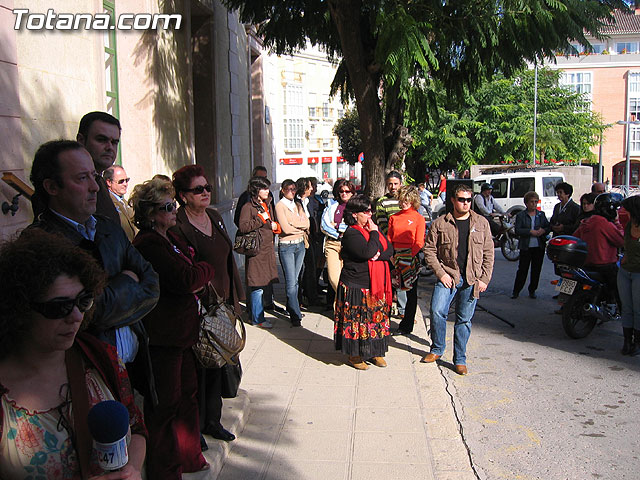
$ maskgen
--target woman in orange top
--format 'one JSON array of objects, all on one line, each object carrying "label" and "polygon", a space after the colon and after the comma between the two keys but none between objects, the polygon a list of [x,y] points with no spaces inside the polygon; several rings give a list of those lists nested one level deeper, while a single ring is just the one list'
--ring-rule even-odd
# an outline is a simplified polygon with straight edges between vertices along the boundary
[{"label": "woman in orange top", "polygon": [[404,316],[397,329],[391,333],[395,335],[406,335],[412,332],[417,306],[417,291],[420,266],[417,256],[423,246],[425,241],[426,223],[424,218],[417,210],[420,206],[420,197],[418,189],[414,186],[402,186],[398,191],[397,197],[401,210],[389,218],[388,236],[393,245],[395,252],[392,261],[396,270],[396,278],[399,277],[398,294],[402,291],[406,292],[406,303]]},{"label": "woman in orange top", "polygon": [[255,230],[259,233],[260,243],[257,255],[251,257],[246,256],[245,270],[247,285],[250,291],[250,307],[252,323],[263,328],[271,328],[273,324],[264,318],[264,310],[262,300],[264,287],[279,282],[274,247],[274,235],[282,232],[280,226],[275,220],[275,215],[269,204],[270,181],[262,177],[254,177],[249,182],[248,189],[251,200],[243,205],[240,216],[238,229],[239,233],[247,233]]}]

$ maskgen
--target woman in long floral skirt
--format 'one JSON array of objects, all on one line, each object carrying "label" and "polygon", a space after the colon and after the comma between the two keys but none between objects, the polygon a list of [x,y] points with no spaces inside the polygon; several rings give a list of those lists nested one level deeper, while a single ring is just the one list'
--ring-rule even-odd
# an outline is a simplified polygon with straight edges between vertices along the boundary
[{"label": "woman in long floral skirt", "polygon": [[334,337],[336,350],[340,350],[347,355],[349,364],[359,370],[367,370],[366,360],[381,368],[387,365],[384,357],[388,348],[389,322],[392,296],[389,265],[388,261],[393,254],[393,247],[371,218],[371,202],[363,195],[357,195],[347,202],[342,220],[349,225],[342,238],[341,253],[343,260],[343,266],[337,291]]}]

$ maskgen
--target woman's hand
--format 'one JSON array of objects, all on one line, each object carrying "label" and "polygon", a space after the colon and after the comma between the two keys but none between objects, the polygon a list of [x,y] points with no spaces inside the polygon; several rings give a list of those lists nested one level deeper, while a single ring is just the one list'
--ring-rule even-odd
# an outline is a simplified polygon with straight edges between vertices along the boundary
[{"label": "woman's hand", "polygon": [[277,231],[278,229],[278,224],[275,222],[271,222],[271,227],[272,231]]},{"label": "woman's hand", "polygon": [[98,476],[90,477],[89,480],[142,480],[141,472],[136,470],[134,467],[127,463],[121,470],[114,472],[104,474]]},{"label": "woman's hand", "polygon": [[268,212],[264,211],[259,213],[258,216],[262,218],[262,220],[266,222],[269,218],[269,216]]},{"label": "woman's hand", "polygon": [[380,256],[380,251],[376,251],[378,252],[371,258],[372,261],[376,261]]},{"label": "woman's hand", "polygon": [[378,226],[375,224],[371,218],[369,218],[367,222],[367,223],[366,227],[368,231],[378,231]]}]

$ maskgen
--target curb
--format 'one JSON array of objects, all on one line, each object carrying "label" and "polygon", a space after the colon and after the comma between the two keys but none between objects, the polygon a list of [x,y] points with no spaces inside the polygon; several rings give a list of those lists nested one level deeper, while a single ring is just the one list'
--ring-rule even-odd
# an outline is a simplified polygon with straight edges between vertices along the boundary
[{"label": "curb", "polygon": [[[242,433],[249,417],[250,411],[250,401],[248,393],[244,389],[239,389],[237,397],[232,399],[224,399],[222,414],[222,422],[226,429],[232,433],[237,437]],[[216,480],[231,449],[230,442],[218,440],[208,435],[204,435],[209,447],[203,454],[211,467],[208,471],[185,474],[182,475],[185,480]]]}]

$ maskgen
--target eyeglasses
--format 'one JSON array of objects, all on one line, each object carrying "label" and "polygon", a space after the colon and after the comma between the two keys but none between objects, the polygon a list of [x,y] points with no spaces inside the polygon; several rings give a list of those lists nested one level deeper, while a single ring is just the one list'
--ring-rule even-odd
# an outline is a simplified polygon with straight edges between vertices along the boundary
[{"label": "eyeglasses", "polygon": [[373,209],[369,208],[365,210],[360,213],[368,214],[372,214],[372,210]]},{"label": "eyeglasses", "polygon": [[339,193],[342,194],[350,194],[353,192],[350,190],[340,190]]},{"label": "eyeglasses", "polygon": [[472,198],[470,197],[456,197],[456,201],[457,201],[460,203],[470,203],[472,202]]},{"label": "eyeglasses", "polygon": [[285,189],[282,190],[286,191],[297,191],[297,188],[294,186],[290,187],[289,187]]},{"label": "eyeglasses", "polygon": [[122,178],[124,179],[117,180],[117,182],[115,183],[120,184],[129,183],[130,179],[131,178]]},{"label": "eyeglasses", "polygon": [[187,189],[185,189],[185,192],[191,192],[197,195],[198,195],[202,194],[206,189],[207,193],[212,191],[212,186],[211,184],[207,184],[205,185],[199,185],[193,188]]},{"label": "eyeglasses", "polygon": [[89,310],[93,306],[94,300],[94,293],[84,290],[79,293],[77,297],[73,299],[56,299],[45,302],[33,302],[30,304],[32,309],[48,319],[60,319],[66,317],[72,312],[74,307],[77,307],[79,311],[83,313]]},{"label": "eyeglasses", "polygon": [[158,211],[163,211],[169,213],[173,212],[177,207],[177,205],[175,201],[171,202],[168,202],[162,205],[158,206]]}]

